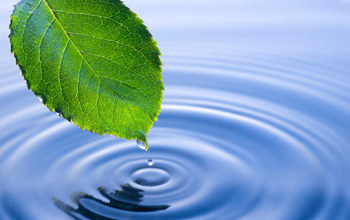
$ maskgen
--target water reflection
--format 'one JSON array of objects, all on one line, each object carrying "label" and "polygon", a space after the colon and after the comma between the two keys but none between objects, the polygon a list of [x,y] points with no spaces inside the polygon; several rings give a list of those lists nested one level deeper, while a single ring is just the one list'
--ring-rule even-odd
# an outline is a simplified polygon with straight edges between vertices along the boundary
[{"label": "water reflection", "polygon": [[60,209],[68,215],[76,219],[82,219],[81,217],[92,219],[107,220],[113,219],[117,219],[119,217],[107,217],[105,213],[113,213],[113,209],[117,209],[121,210],[137,212],[147,212],[164,210],[170,207],[167,205],[155,205],[149,206],[139,204],[142,202],[143,194],[142,195],[143,190],[135,188],[129,184],[121,185],[121,190],[114,190],[113,192],[109,192],[105,187],[99,187],[98,190],[102,196],[109,200],[109,202],[103,201],[92,196],[81,192],[77,193],[72,193],[71,200],[79,207],[75,208],[59,200],[54,199],[54,204]]}]

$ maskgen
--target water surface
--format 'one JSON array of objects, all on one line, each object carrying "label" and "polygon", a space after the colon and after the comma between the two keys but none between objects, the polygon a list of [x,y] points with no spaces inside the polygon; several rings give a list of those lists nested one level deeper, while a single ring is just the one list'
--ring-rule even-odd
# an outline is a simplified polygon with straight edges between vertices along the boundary
[{"label": "water surface", "polygon": [[214,1],[204,0],[168,0],[124,1],[145,21],[158,43],[163,55],[165,91],[162,111],[149,136],[150,150],[144,153],[135,143],[84,131],[46,109],[27,87],[9,51],[8,34],[8,18],[16,1],[3,0],[0,9],[0,220],[93,219],[245,219],[249,220],[260,219],[293,220],[300,219],[350,219],[350,45],[350,2],[325,0],[287,0],[283,1],[233,0]]}]

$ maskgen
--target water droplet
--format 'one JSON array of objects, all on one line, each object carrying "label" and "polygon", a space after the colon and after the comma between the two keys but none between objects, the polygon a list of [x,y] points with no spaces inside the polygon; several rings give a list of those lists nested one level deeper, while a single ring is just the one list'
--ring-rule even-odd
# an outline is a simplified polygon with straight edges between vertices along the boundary
[{"label": "water droplet", "polygon": [[43,98],[39,96],[38,97],[39,101],[43,104]]},{"label": "water droplet", "polygon": [[138,140],[137,141],[137,145],[140,149],[145,150],[146,150],[147,146],[146,144]]},{"label": "water droplet", "polygon": [[46,103],[46,99],[44,95],[38,95],[37,97],[42,104],[45,104]]},{"label": "water droplet", "polygon": [[150,159],[147,161],[147,163],[149,166],[153,166],[154,164],[154,160]]}]

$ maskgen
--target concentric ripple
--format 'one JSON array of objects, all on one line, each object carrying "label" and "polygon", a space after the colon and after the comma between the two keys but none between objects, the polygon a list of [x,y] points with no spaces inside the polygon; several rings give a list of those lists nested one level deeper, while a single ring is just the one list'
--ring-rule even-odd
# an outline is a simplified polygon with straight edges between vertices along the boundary
[{"label": "concentric ripple", "polygon": [[[172,82],[167,87],[165,100],[161,114],[150,134],[151,147],[148,153],[138,149],[133,142],[117,140],[113,137],[101,137],[80,129],[46,110],[23,86],[18,89],[12,89],[11,94],[15,97],[3,113],[0,158],[2,162],[1,175],[7,177],[1,193],[1,205],[8,217],[20,219],[29,214],[40,219],[44,215],[50,216],[58,210],[76,219],[155,219],[194,219],[257,219],[261,214],[273,219],[307,219],[316,218],[325,219],[336,216],[344,220],[349,214],[349,180],[346,175],[349,171],[347,160],[349,140],[342,129],[349,125],[343,122],[350,115],[343,107],[349,107],[347,99],[349,88],[342,80],[332,79],[335,86],[324,86],[321,77],[314,79],[312,70],[307,71],[304,65],[284,58],[284,62],[295,62],[292,69],[279,63],[280,58],[269,62],[252,57],[248,60],[243,60],[243,55],[229,59],[221,59],[216,55],[212,57],[190,56],[174,54],[167,59],[165,80]],[[20,203],[25,198],[38,198],[29,205]],[[9,95],[5,89],[0,102],[7,100]],[[26,109],[12,112],[8,110],[27,105]],[[19,213],[14,204],[20,204],[24,211]],[[19,188],[18,180],[27,182]],[[286,72],[294,75],[293,81]],[[256,61],[265,63],[260,66]],[[16,191],[16,196],[10,196]]]},{"label": "concentric ripple", "polygon": [[[237,27],[232,16],[232,24],[226,19],[221,30],[216,24],[212,29],[198,25],[197,21],[189,22],[183,27],[172,20],[175,30],[166,29],[161,20],[155,24],[155,33],[159,33],[164,66],[165,95],[161,113],[149,135],[150,148],[148,152],[139,149],[135,143],[118,139],[108,135],[104,137],[84,131],[46,109],[27,87],[10,55],[0,51],[0,180],[0,220],[95,219],[174,219],[223,220],[244,219],[251,220],[262,219],[285,220],[331,219],[344,220],[350,219],[350,96],[349,53],[342,46],[342,36],[350,32],[345,26],[350,16],[343,14],[347,6],[333,2],[333,9],[326,4],[317,9],[333,15],[332,20],[323,19],[317,26],[318,11],[308,10],[299,16],[313,15],[308,21],[308,31],[298,29],[301,24],[285,18],[284,22],[289,26],[281,32],[274,29],[280,25],[274,17],[254,23],[251,17],[242,20],[249,27]],[[222,11],[214,8],[221,5],[223,12],[232,6],[232,1],[224,1],[219,4],[203,0],[199,9],[208,13],[204,8],[214,10],[212,19],[220,19]],[[259,30],[260,22],[270,28],[264,32],[275,31],[261,42],[254,30]],[[235,8],[241,9],[255,1],[241,3],[235,1]],[[8,43],[1,40],[0,48],[7,52]],[[169,2],[169,7],[176,8],[181,3]],[[188,44],[175,38],[187,36]],[[294,3],[288,1],[290,10],[295,10]],[[285,31],[295,34],[290,36],[281,36]],[[314,39],[312,33],[322,33]],[[303,6],[308,7],[308,3],[303,1]],[[235,37],[229,30],[235,30]],[[343,23],[335,25],[340,19]]]}]

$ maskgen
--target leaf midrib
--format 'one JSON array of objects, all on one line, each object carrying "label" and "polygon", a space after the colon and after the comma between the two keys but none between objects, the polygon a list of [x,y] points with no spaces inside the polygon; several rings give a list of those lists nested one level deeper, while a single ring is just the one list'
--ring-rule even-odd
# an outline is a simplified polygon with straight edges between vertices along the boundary
[{"label": "leaf midrib", "polygon": [[47,5],[47,7],[55,20],[56,20],[58,24],[61,28],[63,32],[66,36],[68,39],[68,41],[70,41],[79,54],[89,67],[97,78],[98,78],[101,83],[102,83],[110,90],[120,98],[127,108],[128,110],[128,112],[131,117],[133,121],[135,121],[127,103],[123,98],[106,83],[105,83],[95,71],[92,67],[87,60],[80,51],[79,49],[66,31],[61,23],[58,19],[56,15],[53,11],[49,3],[45,0],[40,0],[43,2]]}]

